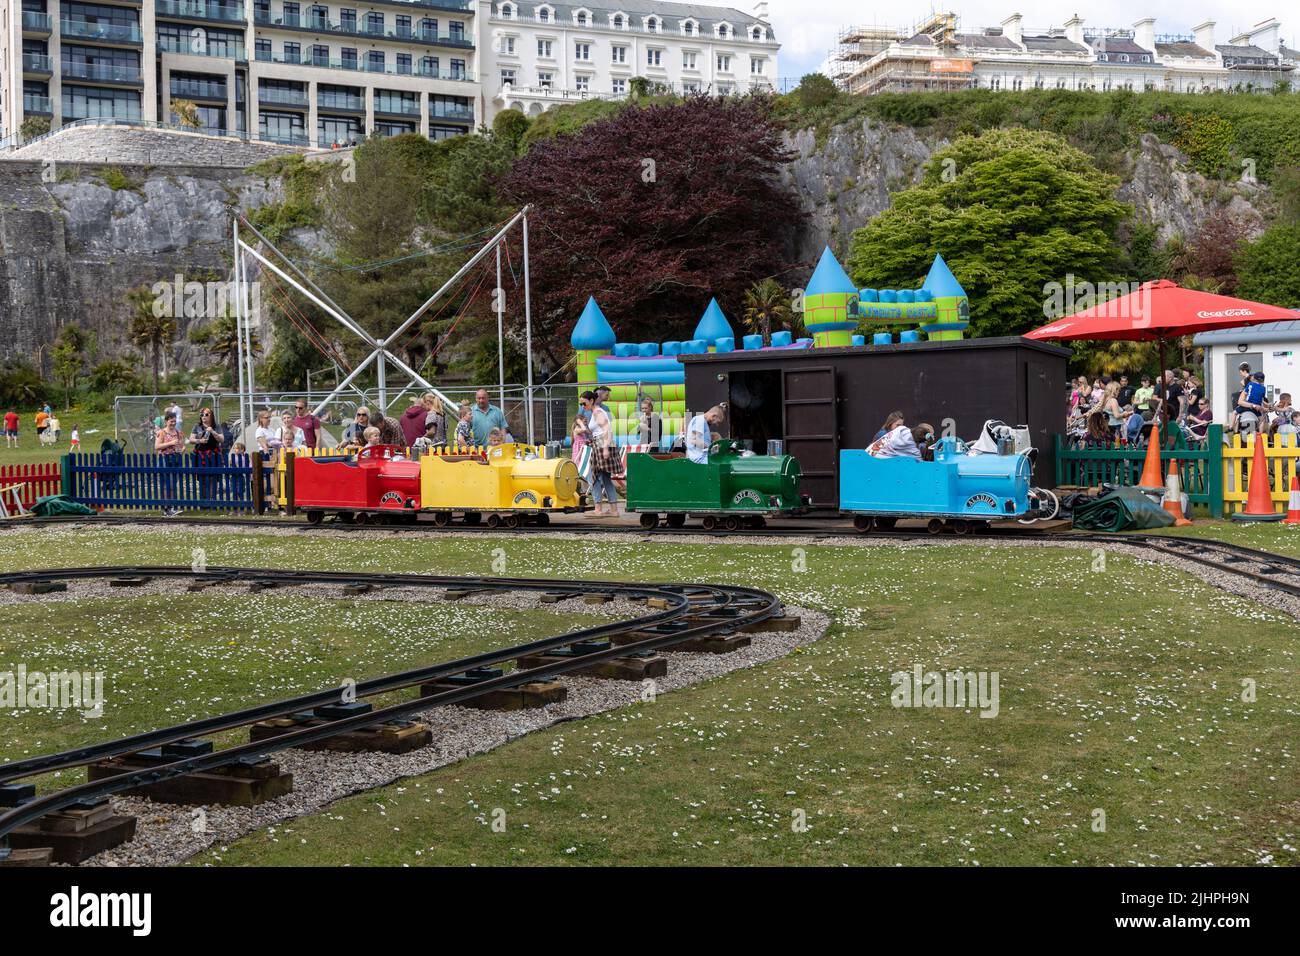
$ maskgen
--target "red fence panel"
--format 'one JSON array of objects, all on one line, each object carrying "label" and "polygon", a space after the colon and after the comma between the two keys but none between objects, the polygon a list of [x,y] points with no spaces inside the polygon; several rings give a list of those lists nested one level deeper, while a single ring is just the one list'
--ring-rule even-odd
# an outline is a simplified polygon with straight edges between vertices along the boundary
[{"label": "red fence panel", "polygon": [[0,488],[16,484],[24,485],[21,495],[24,507],[30,509],[39,497],[61,493],[61,472],[59,463],[41,463],[39,464],[16,464],[0,466]]}]

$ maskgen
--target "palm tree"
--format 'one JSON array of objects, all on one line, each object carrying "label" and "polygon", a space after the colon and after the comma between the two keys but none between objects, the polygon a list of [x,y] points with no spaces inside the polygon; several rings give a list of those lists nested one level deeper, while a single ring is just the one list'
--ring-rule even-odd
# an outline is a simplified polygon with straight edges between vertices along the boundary
[{"label": "palm tree", "polygon": [[793,315],[789,293],[774,279],[766,278],[752,286],[744,295],[744,311],[743,316],[746,327],[752,332],[769,337],[773,328],[784,324],[790,320]]},{"label": "palm tree", "polygon": [[[191,331],[190,339],[221,360],[231,375],[231,383],[238,381],[238,361],[240,348],[238,326],[235,316],[228,312]],[[260,343],[256,334],[250,330],[251,348],[255,357],[261,353]]]},{"label": "palm tree", "polygon": [[128,329],[129,338],[136,347],[150,351],[154,394],[160,392],[160,369],[162,348],[174,339],[177,331],[176,319],[168,314],[156,314],[161,310],[155,307],[159,299],[148,286],[142,285],[128,292],[125,297],[131,308],[131,317]]}]

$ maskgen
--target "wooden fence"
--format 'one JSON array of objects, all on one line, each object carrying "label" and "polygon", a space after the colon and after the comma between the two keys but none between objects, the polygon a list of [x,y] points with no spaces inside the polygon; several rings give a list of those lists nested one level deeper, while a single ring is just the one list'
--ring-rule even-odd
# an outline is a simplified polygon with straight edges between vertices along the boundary
[{"label": "wooden fence", "polygon": [[64,455],[62,462],[62,492],[81,503],[96,507],[133,510],[178,508],[229,511],[258,510],[264,497],[257,490],[263,469],[257,455],[184,454],[180,455],[125,454],[113,455],[80,453]]},{"label": "wooden fence", "polygon": [[61,470],[59,465],[54,463],[42,463],[38,464],[21,464],[0,466],[0,488],[21,484],[20,496],[25,508],[30,509],[39,497],[57,494],[61,491]]},{"label": "wooden fence", "polygon": [[[1246,504],[1255,440],[1263,441],[1269,474],[1270,495],[1277,511],[1286,511],[1292,478],[1300,473],[1300,442],[1297,435],[1250,436],[1232,435],[1225,441],[1221,425],[1210,425],[1204,445],[1190,448],[1181,436],[1164,444],[1161,451],[1162,475],[1167,473],[1170,461],[1177,461],[1183,490],[1193,504],[1204,506],[1216,518],[1241,510]],[[1059,485],[1089,487],[1105,483],[1124,486],[1134,486],[1140,478],[1146,455],[1146,448],[1104,449],[1080,449],[1065,447],[1058,435],[1055,446],[1057,476]]]}]

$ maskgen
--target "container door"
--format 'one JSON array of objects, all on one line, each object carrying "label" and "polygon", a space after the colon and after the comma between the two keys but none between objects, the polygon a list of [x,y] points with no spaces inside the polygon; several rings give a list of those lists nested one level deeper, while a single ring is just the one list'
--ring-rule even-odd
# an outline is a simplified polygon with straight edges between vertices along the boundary
[{"label": "container door", "polygon": [[1022,420],[1029,425],[1032,444],[1039,450],[1033,477],[1033,484],[1043,487],[1051,488],[1056,486],[1054,450],[1054,434],[1063,433],[1065,416],[1056,411],[1062,404],[1059,399],[1060,389],[1054,386],[1046,364],[1030,358],[1025,364],[1025,403]]},{"label": "container door", "polygon": [[811,496],[814,506],[821,508],[837,508],[839,500],[838,477],[839,435],[837,409],[836,376],[834,367],[784,369],[782,375],[784,451],[799,460],[802,474],[801,493]]}]

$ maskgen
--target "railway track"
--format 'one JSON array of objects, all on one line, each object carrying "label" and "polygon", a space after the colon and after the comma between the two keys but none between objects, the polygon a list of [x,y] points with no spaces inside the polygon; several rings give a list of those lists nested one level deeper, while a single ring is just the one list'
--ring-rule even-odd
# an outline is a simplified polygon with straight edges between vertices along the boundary
[{"label": "railway track", "polygon": [[[0,764],[0,798],[11,805],[0,816],[0,841],[17,828],[53,812],[99,800],[116,793],[183,776],[262,759],[270,754],[403,718],[439,706],[462,703],[490,693],[588,668],[599,663],[666,648],[709,635],[730,634],[782,614],[780,600],[757,588],[687,584],[658,585],[584,581],[579,583],[538,579],[457,577],[411,574],[368,574],[213,567],[200,572],[185,567],[108,566],[0,573],[0,586],[145,576],[218,584],[367,585],[373,588],[409,587],[487,593],[538,593],[562,600],[596,593],[654,604],[657,609],[629,620],[609,623],[359,682],[353,689],[357,701],[502,664],[527,655],[571,649],[565,658],[529,669],[517,669],[441,692],[372,709],[266,739],[205,752],[37,796],[15,782],[183,742],[193,751],[202,749],[203,738],[340,702],[342,689],[336,686],[274,702],[58,753]],[[611,638],[636,633],[636,640],[610,643]]]}]

